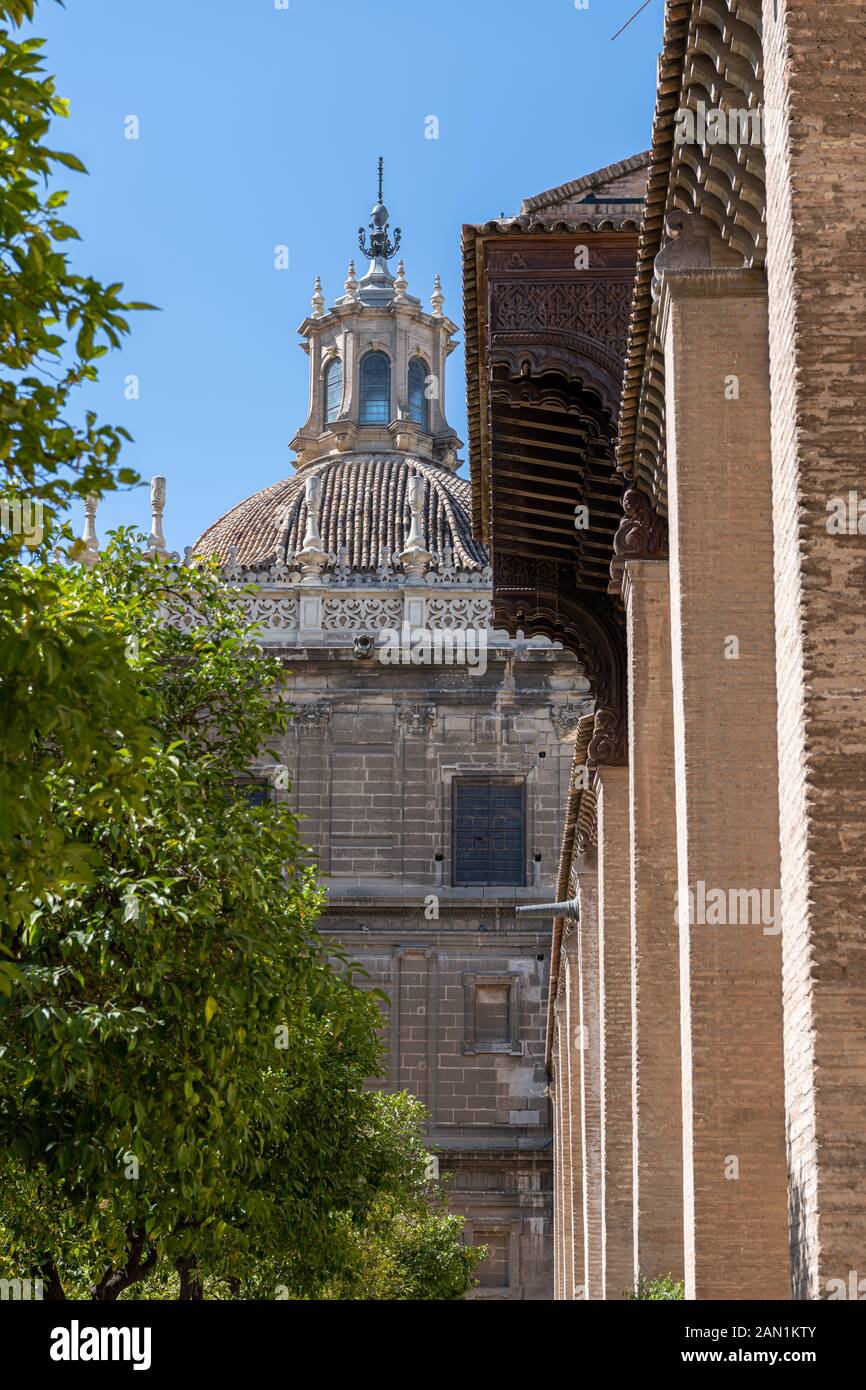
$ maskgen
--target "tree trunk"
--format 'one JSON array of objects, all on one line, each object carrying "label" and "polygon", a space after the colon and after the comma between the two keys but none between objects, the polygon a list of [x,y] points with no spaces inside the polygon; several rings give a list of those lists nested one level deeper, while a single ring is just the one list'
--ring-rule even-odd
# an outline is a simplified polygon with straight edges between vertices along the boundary
[{"label": "tree trunk", "polygon": [[46,1256],[41,1261],[36,1272],[36,1277],[42,1280],[42,1301],[66,1301],[66,1295],[56,1266],[52,1257]]},{"label": "tree trunk", "polygon": [[146,1243],[145,1232],[141,1229],[136,1229],[129,1225],[126,1229],[128,1245],[128,1257],[125,1265],[116,1270],[108,1269],[101,1280],[93,1289],[93,1298],[100,1301],[115,1301],[124,1290],[139,1282],[147,1276],[157,1263],[157,1250],[155,1246],[151,1247],[146,1255],[142,1258]]},{"label": "tree trunk", "polygon": [[179,1284],[178,1301],[203,1301],[203,1292],[201,1280],[195,1257],[179,1258],[176,1262],[176,1266],[179,1276]]}]

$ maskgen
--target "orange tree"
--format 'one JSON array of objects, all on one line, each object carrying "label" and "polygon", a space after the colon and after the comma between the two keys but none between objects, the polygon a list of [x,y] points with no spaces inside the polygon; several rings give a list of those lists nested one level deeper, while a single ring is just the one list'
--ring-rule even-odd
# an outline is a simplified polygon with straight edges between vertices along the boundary
[{"label": "orange tree", "polygon": [[128,333],[128,310],[147,307],[122,300],[121,287],[73,271],[66,251],[78,235],[63,214],[67,194],[53,185],[58,171],[84,171],[77,157],[53,148],[51,124],[68,113],[42,63],[40,39],[19,37],[20,24],[33,17],[35,0],[0,0],[0,729],[0,991],[7,989],[14,970],[3,951],[3,928],[20,921],[28,903],[25,880],[46,886],[76,879],[80,853],[52,818],[46,796],[45,770],[63,760],[76,772],[91,771],[92,806],[107,810],[122,797],[136,795],[137,761],[143,746],[146,705],[122,660],[123,647],[115,629],[95,626],[87,604],[77,608],[59,587],[51,565],[19,563],[26,544],[41,563],[64,534],[59,522],[73,501],[139,481],[119,460],[125,431],[99,422],[92,411],[76,418],[76,388],[97,378],[99,360]]},{"label": "orange tree", "polygon": [[151,744],[140,765],[144,794],[107,815],[89,813],[88,784],[63,764],[45,773],[52,816],[83,857],[74,889],[40,891],[10,938],[17,983],[0,1002],[0,1191],[8,1277],[42,1277],[46,1297],[116,1298],[154,1275],[179,1274],[182,1297],[197,1297],[205,1281],[218,1279],[241,1297],[351,1296],[369,1248],[398,1264],[387,1233],[416,1248],[432,1220],[440,1246],[468,1288],[471,1264],[459,1246],[459,1223],[431,1212],[419,1112],[406,1100],[376,1096],[364,1084],[380,1067],[379,1010],[372,994],[356,986],[350,966],[327,951],[314,929],[321,896],[299,850],[297,823],[285,803],[251,804],[242,787],[249,769],[285,732],[284,669],[278,657],[264,655],[241,616],[235,593],[214,568],[174,566],[142,558],[133,537],[119,535],[91,573],[64,570],[53,578],[71,599],[126,635],[129,669],[149,704]]}]

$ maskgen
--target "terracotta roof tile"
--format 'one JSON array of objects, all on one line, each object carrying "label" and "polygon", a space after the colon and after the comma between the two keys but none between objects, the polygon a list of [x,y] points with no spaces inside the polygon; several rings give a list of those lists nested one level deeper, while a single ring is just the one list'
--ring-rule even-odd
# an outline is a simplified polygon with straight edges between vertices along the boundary
[{"label": "terracotta roof tile", "polygon": [[255,494],[234,507],[205,531],[194,547],[195,554],[226,560],[231,546],[236,547],[238,564],[263,566],[277,560],[284,561],[302,547],[307,518],[304,496],[306,478],[315,475],[322,478],[320,529],[324,548],[336,555],[341,544],[347,547],[349,564],[358,571],[375,571],[383,545],[390,556],[404,548],[408,534],[409,520],[405,499],[408,479],[417,473],[428,482],[424,522],[426,549],[441,557],[446,544],[451,546],[457,568],[480,571],[487,563],[487,549],[472,537],[470,518],[470,484],[446,468],[400,454],[358,455],[347,454],[313,465]]}]

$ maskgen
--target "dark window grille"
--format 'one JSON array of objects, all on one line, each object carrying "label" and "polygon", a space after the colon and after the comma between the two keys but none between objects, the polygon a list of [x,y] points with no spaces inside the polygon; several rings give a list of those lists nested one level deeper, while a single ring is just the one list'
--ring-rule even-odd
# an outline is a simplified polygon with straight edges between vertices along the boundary
[{"label": "dark window grille", "polygon": [[268,804],[272,798],[272,785],[267,779],[250,779],[241,781],[237,784],[239,795],[251,806],[256,807]]},{"label": "dark window grille", "polygon": [[408,399],[410,416],[412,420],[419,424],[424,431],[428,431],[428,402],[426,394],[427,374],[425,365],[419,358],[413,358],[409,365],[408,376]]},{"label": "dark window grille", "polygon": [[390,361],[383,352],[371,352],[364,357],[361,364],[360,379],[360,421],[362,425],[388,423],[390,418]]},{"label": "dark window grille", "polygon": [[508,1234],[500,1231],[476,1231],[473,1244],[487,1247],[487,1256],[476,1269],[476,1277],[481,1288],[507,1288],[509,1284]]},{"label": "dark window grille", "polygon": [[342,363],[340,359],[334,359],[328,365],[325,372],[325,412],[324,419],[326,425],[337,419],[342,401],[343,376]]},{"label": "dark window grille", "polygon": [[476,1013],[475,1030],[475,1040],[479,1043],[509,1043],[511,1039],[511,1030],[509,1014],[510,988],[505,984],[493,984],[477,983],[476,989],[475,1009]]},{"label": "dark window grille", "polygon": [[467,886],[478,885],[521,886],[525,884],[524,843],[524,788],[522,784],[467,779],[454,782],[454,884]]}]

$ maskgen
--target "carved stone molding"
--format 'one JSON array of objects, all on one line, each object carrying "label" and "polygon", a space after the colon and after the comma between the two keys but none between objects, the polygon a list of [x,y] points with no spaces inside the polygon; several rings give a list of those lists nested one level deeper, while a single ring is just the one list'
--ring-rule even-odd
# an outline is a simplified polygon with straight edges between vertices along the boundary
[{"label": "carved stone molding", "polygon": [[678,272],[729,266],[742,267],[742,256],[731,250],[724,240],[717,226],[708,218],[696,213],[689,214],[675,208],[665,219],[666,238],[654,261],[651,292],[654,299],[658,298],[661,279],[666,272]]},{"label": "carved stone molding", "polygon": [[376,631],[383,628],[395,628],[399,626],[402,611],[400,597],[358,596],[342,595],[324,598],[322,606],[322,630],[336,632],[357,630]]},{"label": "carved stone molding", "polygon": [[491,612],[490,599],[485,596],[470,596],[462,598],[431,598],[428,603],[428,623],[431,628],[460,630],[489,627]]},{"label": "carved stone molding", "polygon": [[624,515],[615,535],[613,545],[613,556],[610,567],[611,578],[608,590],[610,594],[621,594],[625,562],[630,559],[661,559],[667,557],[668,528],[666,520],[657,514],[649,497],[639,489],[631,487],[623,494],[622,505]]},{"label": "carved stone molding", "polygon": [[259,624],[265,629],[288,631],[298,629],[298,602],[296,597],[259,591],[253,594],[243,593],[237,599],[238,606],[251,623]]},{"label": "carved stone molding", "polygon": [[324,731],[330,726],[331,716],[331,706],[327,702],[322,701],[302,705],[296,709],[295,722],[299,733],[314,733]]},{"label": "carved stone molding", "polygon": [[557,735],[560,740],[574,739],[581,719],[587,712],[586,707],[576,704],[568,703],[561,706],[551,706],[551,720]]},{"label": "carved stone molding", "polygon": [[434,704],[418,702],[397,704],[397,719],[398,727],[404,735],[424,736],[431,732],[435,722],[436,708]]}]

